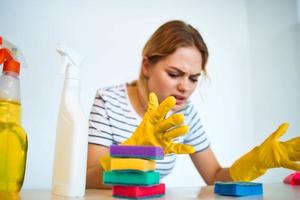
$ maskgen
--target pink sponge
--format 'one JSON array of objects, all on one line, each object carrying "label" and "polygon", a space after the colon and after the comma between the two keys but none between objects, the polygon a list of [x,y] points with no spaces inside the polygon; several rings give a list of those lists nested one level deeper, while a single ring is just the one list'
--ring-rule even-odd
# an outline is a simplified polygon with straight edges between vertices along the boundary
[{"label": "pink sponge", "polygon": [[116,197],[138,199],[148,198],[153,197],[157,197],[161,196],[165,194],[165,184],[162,183],[157,185],[151,186],[126,186],[114,185],[113,188],[113,196]]},{"label": "pink sponge", "polygon": [[289,175],[284,179],[284,183],[292,185],[300,185],[300,172],[296,172],[294,173]]}]

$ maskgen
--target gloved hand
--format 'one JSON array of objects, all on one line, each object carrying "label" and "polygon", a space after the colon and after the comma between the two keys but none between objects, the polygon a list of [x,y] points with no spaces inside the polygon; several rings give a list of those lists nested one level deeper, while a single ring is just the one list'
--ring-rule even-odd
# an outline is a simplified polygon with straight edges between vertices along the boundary
[{"label": "gloved hand", "polygon": [[[160,104],[158,104],[158,100],[156,95],[150,92],[147,111],[144,116],[142,121],[134,132],[129,139],[123,142],[122,145],[152,146],[158,146],[163,148],[165,154],[173,153],[180,154],[188,154],[196,152],[194,148],[195,147],[183,144],[175,143],[172,140],[177,137],[185,134],[188,130],[188,126],[182,125],[184,121],[184,116],[181,114],[174,114],[169,117],[165,119],[166,114],[169,112],[176,103],[176,99],[171,96],[167,98]],[[100,162],[102,167],[105,171],[110,169],[110,157],[108,154],[100,158]]]},{"label": "gloved hand", "polygon": [[176,103],[176,99],[171,96],[167,97],[159,106],[157,97],[154,93],[150,93],[149,98],[147,111],[144,116],[142,121],[129,139],[122,143],[124,145],[134,145],[155,146],[159,146],[163,148],[165,154],[173,153],[180,154],[189,154],[195,152],[194,147],[188,145],[175,143],[171,140],[177,137],[185,134],[188,130],[188,126],[182,125],[184,121],[184,116],[181,114],[174,114],[169,117],[165,119],[166,114],[169,112]]},{"label": "gloved hand", "polygon": [[106,171],[110,171],[111,167],[110,168],[111,158],[108,152],[107,154],[104,154],[101,158],[100,156],[99,162],[100,160],[100,165],[101,165],[103,170]]},{"label": "gloved hand", "polygon": [[231,178],[235,181],[251,181],[264,174],[269,168],[273,168],[282,167],[298,171],[300,171],[300,164],[296,163],[300,160],[300,136],[284,142],[277,141],[285,133],[289,126],[289,123],[284,123],[273,133],[260,145],[256,147],[236,161],[234,163],[229,169],[230,174]]}]

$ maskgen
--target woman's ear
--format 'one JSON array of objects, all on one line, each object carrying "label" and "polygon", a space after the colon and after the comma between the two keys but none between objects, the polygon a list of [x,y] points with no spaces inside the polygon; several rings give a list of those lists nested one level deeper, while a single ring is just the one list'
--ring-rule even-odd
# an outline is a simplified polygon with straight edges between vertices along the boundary
[{"label": "woman's ear", "polygon": [[142,69],[143,75],[147,78],[149,75],[150,63],[148,58],[147,57],[143,57],[142,64]]}]

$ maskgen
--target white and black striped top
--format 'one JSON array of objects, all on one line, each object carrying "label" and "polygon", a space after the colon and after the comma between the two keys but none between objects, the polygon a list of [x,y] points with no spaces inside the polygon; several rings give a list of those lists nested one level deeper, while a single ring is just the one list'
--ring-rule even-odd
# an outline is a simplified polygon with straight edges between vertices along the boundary
[{"label": "white and black striped top", "polygon": [[[89,122],[89,144],[101,145],[107,147],[113,144],[119,144],[128,139],[140,123],[142,119],[133,108],[129,99],[126,84],[104,88],[97,91],[94,103],[91,110]],[[194,146],[197,152],[203,151],[209,147],[210,143],[206,135],[204,128],[200,119],[199,114],[191,102],[188,102],[186,107],[175,113],[183,113],[185,117],[185,122],[189,127],[189,131],[186,135],[176,138],[174,142],[182,143]],[[175,164],[176,158],[176,154],[169,154],[165,156],[164,160],[160,160],[156,161],[156,167],[162,178],[171,172]]]}]

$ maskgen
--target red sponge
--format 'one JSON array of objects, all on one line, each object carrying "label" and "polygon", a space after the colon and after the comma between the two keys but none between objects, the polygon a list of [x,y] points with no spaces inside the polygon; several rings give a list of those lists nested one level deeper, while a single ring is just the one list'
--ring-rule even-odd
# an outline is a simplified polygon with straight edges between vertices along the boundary
[{"label": "red sponge", "polygon": [[284,183],[292,185],[300,185],[300,172],[297,172],[293,173],[289,175],[284,179]]},{"label": "red sponge", "polygon": [[161,183],[161,184],[150,186],[128,186],[114,185],[113,188],[113,196],[115,197],[128,198],[139,199],[153,197],[157,197],[161,196],[165,194],[165,184]]}]

